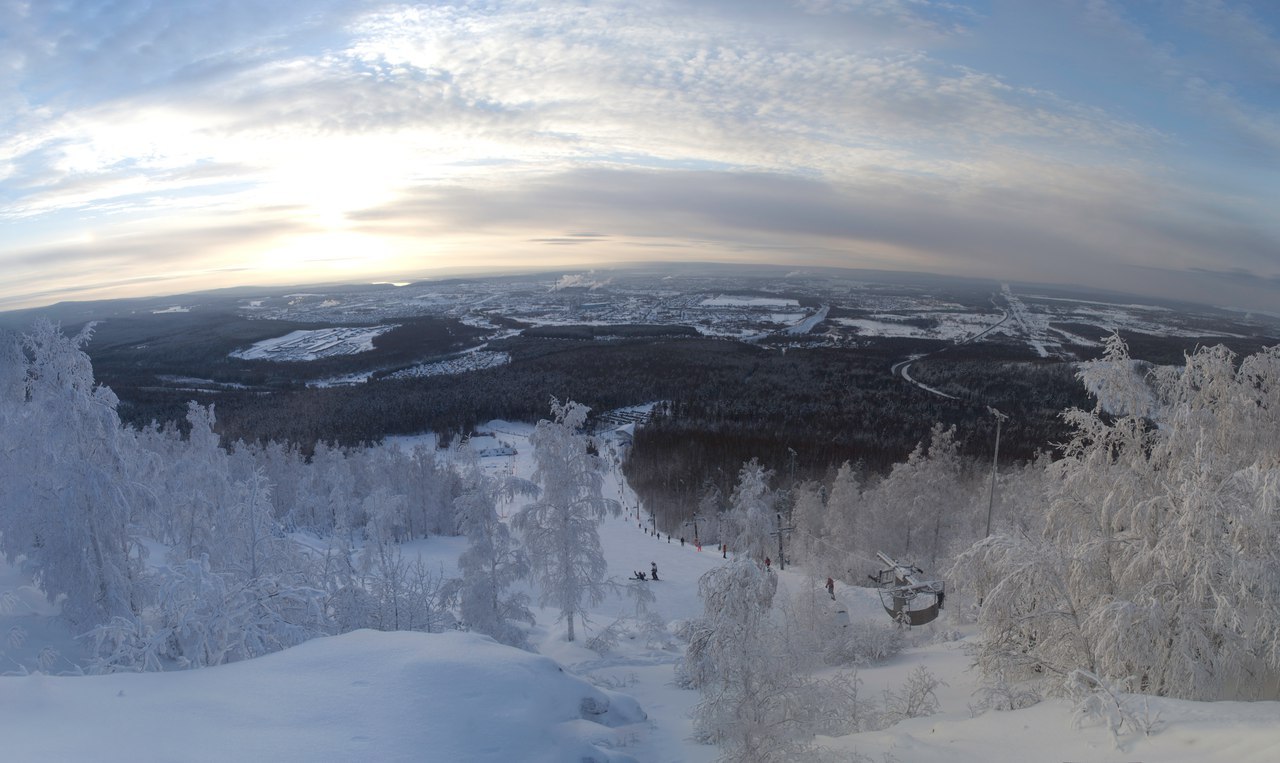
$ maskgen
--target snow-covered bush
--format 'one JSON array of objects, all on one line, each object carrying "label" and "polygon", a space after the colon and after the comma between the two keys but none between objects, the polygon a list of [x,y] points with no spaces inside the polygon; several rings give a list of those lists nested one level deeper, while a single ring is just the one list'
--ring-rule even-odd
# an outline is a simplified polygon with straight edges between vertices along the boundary
[{"label": "snow-covered bush", "polygon": [[879,724],[883,727],[892,725],[903,720],[931,715],[939,712],[939,703],[936,693],[937,688],[948,685],[936,677],[922,664],[912,670],[903,686],[898,691],[887,690],[883,693]]},{"label": "snow-covered bush", "polygon": [[1148,736],[1159,730],[1163,724],[1159,712],[1152,712],[1147,696],[1131,694],[1129,685],[1132,681],[1107,681],[1086,670],[1075,670],[1068,675],[1064,685],[1067,695],[1075,701],[1074,715],[1076,724],[1081,726],[1088,719],[1102,721],[1112,735],[1118,748],[1121,743],[1121,735],[1126,731]]}]

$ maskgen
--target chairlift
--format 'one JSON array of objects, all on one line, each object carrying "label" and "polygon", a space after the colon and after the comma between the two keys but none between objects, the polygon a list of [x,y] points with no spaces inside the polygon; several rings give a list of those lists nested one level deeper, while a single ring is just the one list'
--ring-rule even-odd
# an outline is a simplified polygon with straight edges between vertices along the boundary
[{"label": "chairlift", "polygon": [[886,567],[868,577],[879,586],[879,594],[883,607],[895,622],[908,626],[924,625],[936,619],[943,606],[945,595],[945,582],[940,580],[926,581],[920,579],[924,572],[917,567],[898,562],[882,552],[875,554]]}]

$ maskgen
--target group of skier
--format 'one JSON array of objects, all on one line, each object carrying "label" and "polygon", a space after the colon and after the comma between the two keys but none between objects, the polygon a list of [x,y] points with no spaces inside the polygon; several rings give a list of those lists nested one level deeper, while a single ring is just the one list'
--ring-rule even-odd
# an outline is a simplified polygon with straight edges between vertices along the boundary
[{"label": "group of skier", "polygon": [[636,571],[634,574],[634,579],[642,581],[648,580],[657,581],[659,580],[656,562],[651,562],[651,572],[647,577],[645,572],[641,571]]}]

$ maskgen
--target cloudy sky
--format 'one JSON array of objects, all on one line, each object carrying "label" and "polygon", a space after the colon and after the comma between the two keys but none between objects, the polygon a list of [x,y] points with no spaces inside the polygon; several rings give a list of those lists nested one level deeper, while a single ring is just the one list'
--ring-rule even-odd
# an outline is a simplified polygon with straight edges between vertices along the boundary
[{"label": "cloudy sky", "polygon": [[179,292],[224,285],[410,278],[449,268],[593,265],[660,259],[888,268],[1091,285],[1280,310],[1280,4],[1218,0],[655,0],[651,2],[506,1],[398,4],[344,0],[0,0],[0,310],[69,299]]}]

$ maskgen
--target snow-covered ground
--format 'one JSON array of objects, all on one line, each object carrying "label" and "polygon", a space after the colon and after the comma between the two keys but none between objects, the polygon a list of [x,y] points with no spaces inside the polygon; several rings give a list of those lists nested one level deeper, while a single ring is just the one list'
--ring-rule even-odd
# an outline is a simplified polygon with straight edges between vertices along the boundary
[{"label": "snow-covered ground", "polygon": [[373,350],[373,338],[397,327],[393,325],[381,325],[370,327],[336,327],[314,330],[297,330],[283,336],[260,341],[246,349],[233,351],[230,356],[246,360],[307,361],[328,357],[356,354]]},{"label": "snow-covered ground", "polygon": [[467,633],[427,634],[365,630],[313,641],[255,660],[192,672],[67,677],[38,674],[0,679],[0,704],[5,708],[0,756],[7,760],[182,761],[358,761],[493,761],[627,761],[635,758],[608,751],[625,745],[637,729],[647,729],[645,716],[633,699],[597,688],[565,672],[550,659],[499,645],[490,639]]},{"label": "snow-covered ground", "polygon": [[799,303],[796,299],[730,295],[720,295],[711,298],[703,299],[699,304],[709,307],[798,307]]},{"label": "snow-covered ground", "polygon": [[[952,341],[964,339],[990,326],[994,320],[991,316],[976,313],[936,312],[928,311],[901,315],[889,314],[874,314],[870,317],[861,319],[845,318],[832,319],[831,323],[857,329],[858,333],[865,336],[934,339]],[[926,328],[903,322],[905,317],[926,319],[935,322],[934,326]]]},{"label": "snow-covered ground", "polygon": [[[597,607],[577,642],[568,643],[552,609],[537,609],[538,624],[530,634],[539,656],[513,650],[476,635],[358,632],[318,640],[252,661],[194,671],[88,677],[65,676],[76,657],[70,634],[49,616],[55,612],[13,567],[0,565],[0,670],[0,760],[246,760],[637,761],[710,763],[718,750],[691,740],[691,714],[699,695],[673,685],[673,666],[683,652],[669,625],[701,613],[696,581],[724,561],[719,553],[648,532],[643,511],[615,471],[606,481],[605,494],[622,502],[624,513],[601,524],[600,535],[611,575],[624,589],[632,572],[658,564],[660,581],[643,583],[656,599],[650,608],[666,626],[647,632],[628,625],[611,646],[587,646],[619,618],[636,614],[630,598],[616,594]],[[910,633],[910,646],[892,659],[859,669],[862,697],[872,700],[901,687],[912,670],[922,665],[946,684],[938,690],[940,713],[876,731],[819,741],[842,760],[861,755],[872,761],[1143,761],[1269,763],[1280,759],[1280,703],[1202,703],[1150,698],[1146,716],[1155,723],[1149,737],[1127,731],[1116,737],[1098,720],[1076,718],[1069,702],[1052,699],[1015,712],[975,711],[979,679],[966,652],[973,631],[944,619]],[[485,428],[494,441],[512,446],[516,453],[482,458],[487,470],[530,476],[533,467],[529,424],[495,421]],[[437,537],[406,544],[403,550],[452,575],[465,539]],[[839,586],[835,592],[853,621],[886,618],[872,590]],[[820,597],[825,570],[780,572],[782,587]],[[400,438],[387,446],[434,445],[435,437]]]}]

